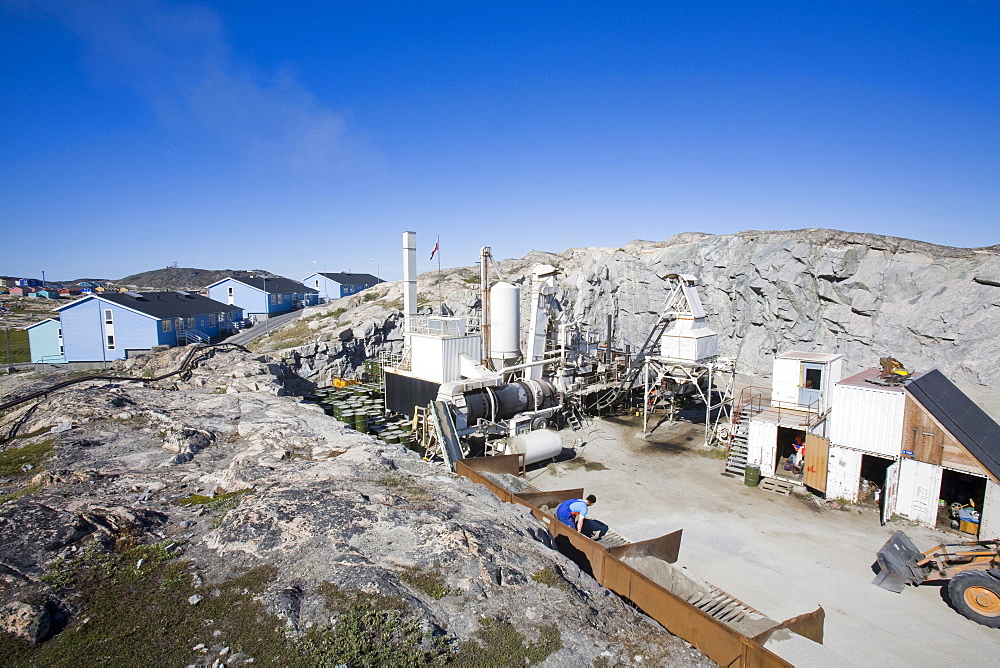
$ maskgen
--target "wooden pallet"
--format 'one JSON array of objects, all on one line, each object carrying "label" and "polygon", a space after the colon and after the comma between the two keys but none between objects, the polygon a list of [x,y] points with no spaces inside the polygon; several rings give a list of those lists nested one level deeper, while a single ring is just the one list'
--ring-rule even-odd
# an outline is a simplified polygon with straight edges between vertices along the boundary
[{"label": "wooden pallet", "polygon": [[791,481],[775,478],[764,478],[760,484],[760,488],[765,491],[768,491],[788,496],[794,488],[795,484]]}]

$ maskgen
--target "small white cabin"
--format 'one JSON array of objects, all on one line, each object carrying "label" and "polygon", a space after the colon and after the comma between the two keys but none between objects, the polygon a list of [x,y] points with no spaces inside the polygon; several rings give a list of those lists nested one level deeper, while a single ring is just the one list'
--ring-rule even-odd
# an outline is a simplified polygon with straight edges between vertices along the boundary
[{"label": "small white cabin", "polygon": [[827,411],[833,385],[841,379],[842,354],[832,354],[792,351],[776,355],[773,363],[771,405],[777,407],[805,410],[815,413],[822,414]]}]

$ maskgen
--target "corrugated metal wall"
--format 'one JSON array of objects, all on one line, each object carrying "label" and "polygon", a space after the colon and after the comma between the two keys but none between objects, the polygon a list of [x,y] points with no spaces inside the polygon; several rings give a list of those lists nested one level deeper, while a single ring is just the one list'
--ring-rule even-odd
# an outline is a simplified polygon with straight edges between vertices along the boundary
[{"label": "corrugated metal wall", "polygon": [[830,438],[834,445],[847,447],[894,458],[899,456],[902,433],[905,404],[904,392],[881,390],[874,386],[870,388],[847,385],[834,385],[833,392]]}]

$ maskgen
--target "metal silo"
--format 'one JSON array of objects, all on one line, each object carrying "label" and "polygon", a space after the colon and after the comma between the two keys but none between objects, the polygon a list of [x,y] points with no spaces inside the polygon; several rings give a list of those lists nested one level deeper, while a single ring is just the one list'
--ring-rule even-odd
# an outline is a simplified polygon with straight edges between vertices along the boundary
[{"label": "metal silo", "polygon": [[505,282],[494,284],[490,291],[490,356],[497,370],[514,364],[521,358],[520,341],[520,291],[518,287]]}]

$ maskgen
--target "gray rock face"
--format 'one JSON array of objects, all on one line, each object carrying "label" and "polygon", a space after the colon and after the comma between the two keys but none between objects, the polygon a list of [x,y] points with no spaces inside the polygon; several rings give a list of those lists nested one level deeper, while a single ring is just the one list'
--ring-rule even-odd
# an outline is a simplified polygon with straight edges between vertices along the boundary
[{"label": "gray rock face", "polygon": [[36,644],[44,638],[50,629],[50,617],[47,609],[43,606],[33,605],[20,601],[14,601],[0,608],[0,630],[8,632],[23,638],[32,644]]},{"label": "gray rock face", "polygon": [[[663,242],[635,241],[620,249],[576,248],[558,254],[534,252],[522,258],[498,263],[504,279],[522,287],[522,321],[527,317],[531,267],[544,262],[559,268],[557,297],[566,318],[588,323],[603,335],[607,315],[613,315],[613,344],[641,346],[667,293],[663,276],[672,272],[696,275],[712,328],[720,334],[720,354],[737,358],[740,372],[757,376],[769,374],[774,353],[792,350],[844,353],[846,374],[875,365],[879,356],[892,355],[914,370],[937,368],[957,382],[996,386],[1000,373],[1000,359],[994,354],[1000,322],[1000,248],[958,249],[891,237],[824,230],[802,230],[787,232],[748,231],[732,235],[682,234]],[[401,298],[399,283],[376,286],[378,298],[366,303],[362,294],[322,308],[341,310],[338,321],[369,324],[354,329],[368,357],[375,351],[400,349],[398,343],[379,329],[391,322],[398,332],[398,311],[387,311],[385,305]],[[440,294],[449,309],[460,315],[472,314],[478,302],[473,268],[460,268],[447,271],[440,285],[435,274],[422,275],[418,285],[421,300],[435,301]],[[282,353],[292,365],[307,364],[312,374],[322,377],[327,359],[307,346]],[[326,336],[336,328],[319,316],[314,324],[318,337]],[[347,371],[342,359],[336,373]]]}]

